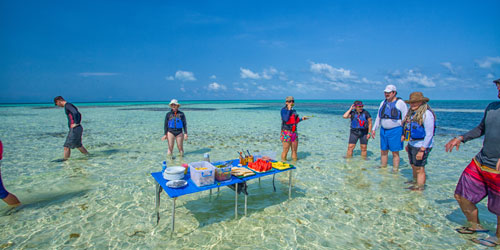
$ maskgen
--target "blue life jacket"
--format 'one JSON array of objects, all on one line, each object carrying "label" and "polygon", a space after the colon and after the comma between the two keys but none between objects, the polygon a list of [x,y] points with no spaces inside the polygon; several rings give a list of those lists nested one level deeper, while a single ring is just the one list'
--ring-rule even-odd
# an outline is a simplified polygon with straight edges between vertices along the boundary
[{"label": "blue life jacket", "polygon": [[399,99],[402,99],[398,97],[395,102],[387,102],[387,100],[385,100],[383,105],[379,112],[379,115],[381,119],[385,119],[400,120],[402,117],[401,111],[396,108],[396,104]]},{"label": "blue life jacket", "polygon": [[[410,138],[413,140],[422,140],[425,138],[426,134],[424,126],[419,124],[419,123],[412,121],[409,123],[405,124],[405,131],[409,131],[410,133]],[[430,110],[434,117],[434,128],[433,135],[435,134],[436,126],[436,117],[433,111],[429,108],[429,112]]]},{"label": "blue life jacket", "polygon": [[355,113],[351,115],[353,115],[353,119],[351,121],[351,128],[356,129],[367,129],[368,125],[368,122],[365,113],[363,112],[360,114],[356,114],[356,112],[352,112]]},{"label": "blue life jacket", "polygon": [[183,124],[182,120],[175,115],[172,115],[168,122],[168,128],[178,129],[182,129],[183,128]]}]

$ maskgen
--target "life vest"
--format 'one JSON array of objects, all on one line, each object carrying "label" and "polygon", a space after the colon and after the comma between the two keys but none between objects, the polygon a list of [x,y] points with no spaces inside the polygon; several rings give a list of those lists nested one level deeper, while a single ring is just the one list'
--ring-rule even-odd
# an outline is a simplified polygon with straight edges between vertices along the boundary
[{"label": "life vest", "polygon": [[[411,140],[422,140],[425,138],[426,134],[424,126],[412,120],[408,123],[405,123],[404,132],[405,136],[409,131],[409,138],[411,138]],[[434,127],[433,136],[435,135],[436,125],[436,117],[434,113],[430,108],[429,110],[433,114],[434,118]]]},{"label": "life vest", "polygon": [[381,119],[386,119],[399,120],[402,118],[401,115],[401,111],[397,109],[396,104],[399,99],[402,99],[398,97],[395,102],[387,102],[387,100],[385,100],[383,105],[379,112],[379,115]]},{"label": "life vest", "polygon": [[183,123],[181,119],[177,116],[177,113],[174,113],[174,115],[171,115],[168,122],[168,128],[177,129],[182,129],[183,127]]},{"label": "life vest", "polygon": [[300,122],[300,119],[298,115],[297,115],[294,110],[293,112],[290,116],[288,121],[286,122],[283,121],[282,128],[282,130],[289,130],[293,132],[297,131],[296,130],[296,124]]},{"label": "life vest", "polygon": [[356,112],[352,112],[355,114],[351,114],[354,116],[351,122],[351,128],[356,129],[366,129],[368,126],[368,124],[366,116],[364,112],[363,112],[360,114],[356,114]]}]

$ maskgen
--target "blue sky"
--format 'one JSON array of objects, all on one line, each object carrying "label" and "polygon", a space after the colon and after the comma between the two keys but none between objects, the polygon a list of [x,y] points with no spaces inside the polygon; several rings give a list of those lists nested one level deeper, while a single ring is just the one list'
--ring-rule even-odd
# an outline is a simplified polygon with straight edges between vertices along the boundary
[{"label": "blue sky", "polygon": [[0,103],[21,102],[50,102],[54,96],[61,95],[73,102],[112,101],[167,101],[173,98],[184,100],[282,99],[289,94],[299,99],[382,99],[384,86],[391,83],[398,87],[399,95],[406,99],[411,91],[421,91],[432,99],[498,99],[492,79],[500,78],[500,1],[223,1],[112,1],[0,1]]}]

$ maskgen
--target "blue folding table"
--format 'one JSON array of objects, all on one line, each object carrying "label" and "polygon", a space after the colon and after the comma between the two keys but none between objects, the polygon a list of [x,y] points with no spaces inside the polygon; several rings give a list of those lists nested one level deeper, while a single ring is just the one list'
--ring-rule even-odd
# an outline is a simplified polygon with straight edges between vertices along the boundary
[{"label": "blue folding table", "polygon": [[[155,200],[157,219],[157,224],[159,223],[160,217],[159,213],[160,199],[160,194],[163,189],[173,200],[172,215],[172,229],[171,234],[173,233],[175,226],[175,210],[176,206],[175,204],[177,197],[193,193],[209,190],[212,192],[212,189],[235,184],[235,219],[237,219],[238,213],[238,184],[254,179],[263,177],[273,174],[273,183],[274,191],[276,191],[274,181],[275,174],[293,170],[297,168],[291,165],[290,168],[282,170],[273,169],[263,173],[257,173],[254,175],[242,178],[238,178],[231,175],[231,179],[226,181],[220,182],[216,181],[213,185],[199,187],[194,184],[190,177],[189,173],[184,177],[186,178],[188,185],[182,188],[171,188],[166,186],[166,181],[163,177],[162,172],[158,172],[150,173],[156,182],[155,186],[156,196]],[[289,198],[291,198],[291,188],[292,172],[289,172]],[[245,215],[247,215],[247,197],[248,195],[245,191]],[[237,166],[240,160],[236,159],[232,161],[232,165]],[[222,164],[226,162],[216,162]]]}]

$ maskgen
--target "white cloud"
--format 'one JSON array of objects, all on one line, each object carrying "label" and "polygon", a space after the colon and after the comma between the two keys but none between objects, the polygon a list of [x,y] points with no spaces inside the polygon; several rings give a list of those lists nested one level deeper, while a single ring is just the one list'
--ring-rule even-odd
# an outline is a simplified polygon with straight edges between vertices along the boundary
[{"label": "white cloud", "polygon": [[442,62],[441,65],[448,69],[453,75],[454,73],[455,75],[456,71],[451,62]]},{"label": "white cloud", "polygon": [[496,64],[500,64],[500,57],[496,56],[498,57],[486,57],[486,59],[482,60],[476,60],[477,64],[478,62],[479,67],[484,68],[491,68],[492,65]]},{"label": "white cloud", "polygon": [[194,74],[192,72],[179,70],[175,73],[175,78],[182,81],[194,81],[197,79],[194,76]]},{"label": "white cloud", "polygon": [[184,87],[182,87],[179,89],[183,92],[187,92],[186,91]]},{"label": "white cloud", "polygon": [[404,84],[409,84],[413,83],[426,87],[435,87],[436,85],[433,78],[427,76],[415,70],[411,69],[409,70],[403,74],[398,71],[391,73],[387,76],[386,75],[386,80],[391,83]]},{"label": "white cloud", "polygon": [[216,83],[218,82],[214,82],[208,85],[208,89],[213,91],[226,90],[227,88],[227,87],[221,84]]},{"label": "white cloud", "polygon": [[485,76],[489,79],[493,79],[494,77],[494,75],[490,73],[487,74],[489,75]]},{"label": "white cloud", "polygon": [[240,66],[240,74],[241,78],[246,79],[244,78],[256,79],[260,79],[260,75],[257,73],[255,73],[248,69],[242,68]]},{"label": "white cloud", "polygon": [[355,77],[350,70],[347,70],[343,68],[335,68],[327,64],[321,63],[316,63],[312,62],[310,68],[311,72],[325,76],[328,79],[332,81],[341,81],[349,79],[356,79],[356,75]]},{"label": "white cloud", "polygon": [[171,80],[169,81],[176,79],[172,76],[165,77],[166,80]]},{"label": "white cloud", "polygon": [[261,91],[265,91],[268,89],[263,86],[259,85],[258,87],[257,85],[257,89]]},{"label": "white cloud", "polygon": [[262,78],[267,79],[267,80],[272,79],[273,75],[277,74],[279,72],[273,67],[268,68],[270,69],[264,69],[262,74]]},{"label": "white cloud", "polygon": [[243,79],[247,78],[256,80],[261,79],[269,80],[273,78],[273,77],[277,75],[279,79],[284,81],[287,80],[286,74],[284,72],[280,71],[279,71],[275,68],[271,66],[270,68],[264,69],[261,73],[257,73],[250,70],[251,69],[240,68],[240,75]]},{"label": "white cloud", "polygon": [[210,79],[216,79],[217,78],[216,75],[212,75],[211,77],[210,75]]},{"label": "white cloud", "polygon": [[82,72],[84,73],[79,73],[80,76],[88,77],[89,76],[112,76],[119,75],[119,73],[105,72]]}]

